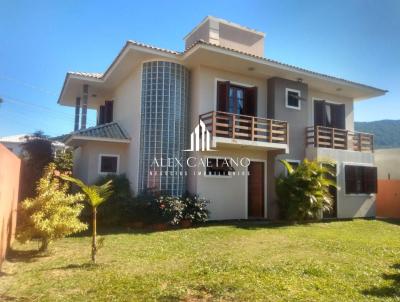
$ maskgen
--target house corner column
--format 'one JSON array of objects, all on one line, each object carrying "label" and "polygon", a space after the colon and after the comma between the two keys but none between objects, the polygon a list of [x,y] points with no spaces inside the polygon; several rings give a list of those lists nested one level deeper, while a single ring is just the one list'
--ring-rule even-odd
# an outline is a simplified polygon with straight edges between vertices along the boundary
[{"label": "house corner column", "polygon": [[88,85],[84,83],[83,88],[82,106],[81,129],[86,129],[87,116],[87,112],[88,94]]},{"label": "house corner column", "polygon": [[81,98],[80,97],[76,97],[75,115],[74,127],[74,131],[75,131],[79,130],[79,126],[80,112],[80,102]]}]

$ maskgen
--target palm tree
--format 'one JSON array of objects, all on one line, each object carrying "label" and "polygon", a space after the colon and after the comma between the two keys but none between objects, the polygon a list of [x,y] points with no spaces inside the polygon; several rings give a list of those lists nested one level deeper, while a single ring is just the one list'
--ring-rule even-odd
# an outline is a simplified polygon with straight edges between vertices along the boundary
[{"label": "palm tree", "polygon": [[61,178],[67,181],[69,181],[77,185],[87,197],[87,202],[91,205],[92,209],[92,251],[91,256],[93,263],[96,263],[96,256],[98,248],[97,243],[97,207],[108,199],[111,195],[113,193],[112,188],[112,179],[102,185],[87,185],[80,180],[66,175],[62,175]]},{"label": "palm tree", "polygon": [[337,188],[336,182],[331,178],[336,178],[336,174],[334,170],[334,164],[328,161],[324,162],[312,161],[305,159],[295,169],[287,160],[280,160],[286,170],[286,175],[282,175],[277,179],[276,188],[281,213],[284,218],[291,220],[301,221],[309,219],[317,219],[323,212],[332,210],[333,201],[333,197],[328,189],[332,186]]}]

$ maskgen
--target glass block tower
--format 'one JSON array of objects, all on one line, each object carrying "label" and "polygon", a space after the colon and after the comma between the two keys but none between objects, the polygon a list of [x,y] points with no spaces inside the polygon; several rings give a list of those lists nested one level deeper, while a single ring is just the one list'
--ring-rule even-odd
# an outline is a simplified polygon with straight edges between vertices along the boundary
[{"label": "glass block tower", "polygon": [[[186,184],[184,172],[184,167],[177,164],[167,164],[167,160],[176,158],[182,161],[186,161],[186,155],[184,151],[186,145],[187,131],[187,116],[189,100],[189,71],[182,65],[175,63],[163,61],[151,61],[143,64],[142,79],[141,114],[140,155],[139,188],[141,192],[148,190],[155,190],[176,196],[182,195],[186,189]],[[158,164],[154,164],[156,159]]]}]

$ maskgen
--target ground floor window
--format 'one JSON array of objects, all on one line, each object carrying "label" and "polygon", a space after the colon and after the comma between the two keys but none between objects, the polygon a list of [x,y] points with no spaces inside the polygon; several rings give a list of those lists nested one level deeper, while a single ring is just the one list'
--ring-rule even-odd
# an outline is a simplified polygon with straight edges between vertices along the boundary
[{"label": "ground floor window", "polygon": [[346,194],[366,194],[377,193],[377,168],[369,166],[345,165],[345,182]]},{"label": "ground floor window", "polygon": [[117,174],[118,172],[119,160],[119,156],[117,155],[109,155],[101,154],[99,158],[99,173],[102,174]]},{"label": "ground floor window", "polygon": [[225,158],[208,158],[207,160],[206,175],[209,176],[230,176],[230,172],[231,172],[235,171],[230,160]]}]

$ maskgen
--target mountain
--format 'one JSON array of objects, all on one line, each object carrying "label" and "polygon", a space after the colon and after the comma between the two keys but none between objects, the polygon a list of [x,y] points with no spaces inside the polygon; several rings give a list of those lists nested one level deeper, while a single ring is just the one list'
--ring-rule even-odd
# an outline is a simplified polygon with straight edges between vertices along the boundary
[{"label": "mountain", "polygon": [[400,120],[379,120],[381,121],[363,122],[355,122],[355,131],[371,133],[374,134],[374,144],[375,149],[384,148],[389,148],[400,147]]}]

